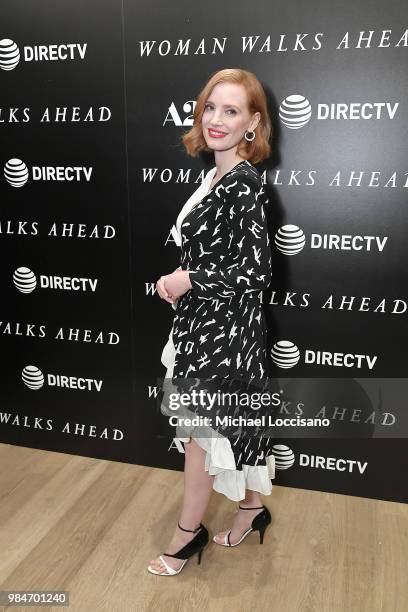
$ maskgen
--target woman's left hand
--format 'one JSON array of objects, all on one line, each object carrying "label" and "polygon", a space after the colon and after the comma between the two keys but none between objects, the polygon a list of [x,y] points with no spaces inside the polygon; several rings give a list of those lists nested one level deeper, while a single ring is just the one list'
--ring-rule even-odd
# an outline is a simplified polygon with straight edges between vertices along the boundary
[{"label": "woman's left hand", "polygon": [[164,280],[164,284],[167,291],[172,297],[173,299],[177,299],[185,293],[192,288],[189,278],[189,273],[185,270],[177,269],[172,273],[165,276]]}]

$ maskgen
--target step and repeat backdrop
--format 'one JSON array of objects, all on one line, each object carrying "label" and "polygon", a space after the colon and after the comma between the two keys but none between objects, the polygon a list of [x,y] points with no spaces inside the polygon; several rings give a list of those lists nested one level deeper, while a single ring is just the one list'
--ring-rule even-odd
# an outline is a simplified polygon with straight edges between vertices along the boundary
[{"label": "step and repeat backdrop", "polygon": [[160,380],[166,373],[160,357],[171,328],[174,310],[155,293],[156,280],[181,264],[174,226],[179,211],[214,163],[212,156],[188,157],[180,137],[191,128],[196,97],[210,76],[222,68],[242,68],[254,72],[266,90],[273,129],[271,157],[258,167],[269,199],[267,213],[272,249],[273,281],[262,297],[268,324],[268,351],[271,371],[289,399],[281,405],[280,417],[321,417],[329,420],[328,434],[294,427],[279,428],[274,446],[276,484],[407,503],[407,376],[408,308],[406,234],[408,228],[407,85],[408,26],[404,2],[293,2],[261,0],[252,6],[242,0],[193,5],[185,0],[167,3],[162,0],[94,0],[69,2],[5,0],[0,9],[0,66],[1,200],[0,227],[2,299],[0,305],[1,373],[0,440],[6,443],[163,468],[183,470],[184,448],[159,410]]}]

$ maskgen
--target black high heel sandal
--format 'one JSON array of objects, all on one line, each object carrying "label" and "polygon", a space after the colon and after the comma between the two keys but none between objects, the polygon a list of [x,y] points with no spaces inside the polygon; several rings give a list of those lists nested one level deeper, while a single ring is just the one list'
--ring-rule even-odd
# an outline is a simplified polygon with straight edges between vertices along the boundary
[{"label": "black high heel sandal", "polygon": [[248,530],[244,532],[239,541],[231,545],[229,537],[232,529],[227,531],[224,537],[224,542],[222,543],[216,541],[215,536],[213,537],[213,541],[221,546],[234,547],[238,545],[253,531],[259,531],[260,539],[260,544],[264,543],[263,542],[265,530],[272,520],[271,515],[267,507],[263,505],[264,506],[259,507],[243,508],[240,506],[238,507],[242,510],[264,509],[262,510],[264,511],[256,515],[251,524],[251,526]]},{"label": "black high heel sandal", "polygon": [[198,532],[196,536],[176,553],[175,554],[163,553],[164,555],[184,560],[180,568],[176,570],[166,563],[162,555],[159,556],[160,559],[167,571],[163,573],[152,568],[150,564],[147,568],[150,573],[167,576],[179,574],[187,562],[194,554],[198,553],[198,564],[201,564],[201,558],[204,547],[208,544],[209,538],[209,534],[207,529],[202,523],[194,530],[189,530],[182,527],[178,521],[178,526],[181,530],[194,533]]}]

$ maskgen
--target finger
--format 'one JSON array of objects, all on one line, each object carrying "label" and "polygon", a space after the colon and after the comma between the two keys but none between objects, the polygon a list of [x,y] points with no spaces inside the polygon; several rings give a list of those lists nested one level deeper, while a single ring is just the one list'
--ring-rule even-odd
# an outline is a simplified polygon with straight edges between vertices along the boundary
[{"label": "finger", "polygon": [[165,301],[166,301],[172,304],[173,302],[173,298],[169,297],[164,297]]},{"label": "finger", "polygon": [[165,297],[169,297],[169,293],[166,286],[165,281],[165,277],[161,277],[161,286],[163,293],[167,296]]},{"label": "finger", "polygon": [[163,279],[159,279],[156,284],[156,286],[157,286],[159,290],[163,292],[164,288],[164,286],[162,280]]},{"label": "finger", "polygon": [[161,277],[157,283],[157,285],[164,296],[168,297],[168,292],[165,286],[163,277]]},{"label": "finger", "polygon": [[172,295],[170,295],[167,291],[163,291],[161,287],[163,286],[163,282],[162,284],[159,280],[156,284],[157,293],[158,292],[160,297],[170,303],[174,303],[174,299]]},{"label": "finger", "polygon": [[166,299],[167,295],[161,288],[157,283],[156,285],[156,289],[161,299]]}]

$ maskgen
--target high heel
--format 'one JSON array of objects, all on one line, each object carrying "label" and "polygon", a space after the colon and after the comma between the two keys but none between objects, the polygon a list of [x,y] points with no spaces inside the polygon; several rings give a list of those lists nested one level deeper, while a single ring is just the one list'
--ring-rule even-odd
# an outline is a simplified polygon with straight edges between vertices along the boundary
[{"label": "high heel", "polygon": [[167,571],[163,572],[155,570],[150,564],[147,568],[150,573],[167,576],[179,574],[186,564],[189,559],[195,554],[198,553],[198,564],[200,564],[203,550],[208,543],[209,539],[209,534],[207,529],[201,522],[197,529],[193,530],[189,530],[182,527],[178,521],[178,526],[181,530],[194,533],[198,532],[196,536],[176,553],[175,554],[163,553],[163,555],[184,560],[179,569],[172,568],[164,559],[162,555],[158,556],[165,567]]},{"label": "high heel", "polygon": [[253,531],[259,531],[260,540],[260,544],[263,544],[264,534],[267,527],[272,521],[271,515],[267,507],[263,505],[264,506],[258,507],[243,508],[239,505],[239,509],[246,510],[263,509],[263,511],[256,515],[251,524],[250,528],[244,532],[239,541],[234,544],[230,543],[230,534],[232,529],[227,531],[224,537],[224,542],[218,542],[215,538],[216,536],[213,537],[213,541],[217,544],[222,546],[233,547],[237,546]]}]

